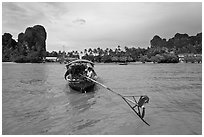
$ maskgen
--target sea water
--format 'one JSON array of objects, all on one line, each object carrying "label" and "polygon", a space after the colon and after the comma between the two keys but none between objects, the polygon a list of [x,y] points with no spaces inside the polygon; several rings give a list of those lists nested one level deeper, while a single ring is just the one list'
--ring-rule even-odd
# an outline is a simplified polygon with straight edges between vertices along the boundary
[{"label": "sea water", "polygon": [[75,91],[69,88],[67,81],[64,80],[64,74],[66,70],[64,64],[51,63],[39,64],[17,64],[11,63],[7,64],[3,63],[2,66],[2,134],[6,135],[10,134],[15,135],[21,134],[42,135],[65,135],[69,134],[78,135],[136,135],[140,134],[151,135],[192,135],[202,134],[202,64],[181,63],[173,64],[132,63],[127,65],[109,64],[95,64],[95,70],[98,75],[98,81],[115,91],[123,95],[146,95],[151,99],[146,106],[146,113],[144,118],[150,125],[149,127],[139,119],[123,100],[121,97],[116,95],[97,84],[93,92],[83,94]]}]

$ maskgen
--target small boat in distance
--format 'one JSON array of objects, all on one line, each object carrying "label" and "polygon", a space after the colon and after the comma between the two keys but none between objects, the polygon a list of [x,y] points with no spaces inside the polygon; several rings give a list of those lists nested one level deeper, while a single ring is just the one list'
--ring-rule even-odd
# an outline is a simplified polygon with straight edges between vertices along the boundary
[{"label": "small boat in distance", "polygon": [[128,65],[128,63],[126,62],[122,62],[124,63],[119,63],[119,65]]},{"label": "small boat in distance", "polygon": [[64,76],[65,80],[67,80],[70,87],[75,90],[79,91],[83,93],[89,92],[94,86],[95,84],[95,82],[91,81],[85,77],[88,77],[92,79],[96,79],[97,77],[97,76],[93,68],[94,68],[94,63],[88,60],[80,59],[77,60],[73,61],[67,64],[66,66],[67,70]]}]

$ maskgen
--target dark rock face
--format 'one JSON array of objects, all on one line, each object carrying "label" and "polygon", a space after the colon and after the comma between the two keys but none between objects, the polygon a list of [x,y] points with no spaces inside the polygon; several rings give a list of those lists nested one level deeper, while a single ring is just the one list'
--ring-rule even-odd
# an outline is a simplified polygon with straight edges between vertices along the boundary
[{"label": "dark rock face", "polygon": [[9,33],[4,33],[4,35],[2,35],[2,60],[5,61],[11,61],[10,59],[12,55],[14,50],[16,49],[17,43],[13,38],[12,40],[12,35]]},{"label": "dark rock face", "polygon": [[156,35],[153,38],[150,42],[151,44],[151,48],[158,48],[165,47],[169,49],[176,50],[178,54],[179,53],[188,53],[201,54],[202,52],[202,33],[199,33],[195,36],[189,36],[188,34],[184,34],[176,33],[174,37],[169,39],[167,42],[166,39],[163,39]]},{"label": "dark rock face", "polygon": [[[25,62],[33,62],[31,63],[38,62],[42,62],[44,57],[46,56],[46,38],[47,36],[46,31],[44,27],[40,25],[37,25],[33,27],[28,27],[25,32],[26,33],[20,33],[18,36],[18,42],[13,42],[16,41],[12,39],[12,35],[7,33],[5,33],[2,37],[2,41],[3,49],[5,49],[3,53],[3,61]],[[5,54],[5,59],[4,57]]]}]

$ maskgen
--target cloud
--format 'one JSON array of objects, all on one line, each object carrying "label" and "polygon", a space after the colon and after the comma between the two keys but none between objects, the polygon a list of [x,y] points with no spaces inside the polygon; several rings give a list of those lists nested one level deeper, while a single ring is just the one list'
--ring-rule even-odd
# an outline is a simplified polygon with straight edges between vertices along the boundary
[{"label": "cloud", "polygon": [[202,3],[197,2],[193,3],[178,3],[180,2],[172,3],[171,2],[165,3],[151,2],[153,3],[121,2],[96,2],[98,3],[90,2],[48,2],[31,2],[27,3],[19,2],[12,3],[2,2],[2,32],[9,32],[16,38],[20,32],[23,32],[28,27],[38,24],[43,25],[47,32],[48,36],[46,41],[48,50],[62,50],[62,46],[66,46],[68,50],[82,49],[90,47],[111,47],[115,48],[118,44],[126,46],[130,45],[135,46],[145,47],[149,46],[149,42],[155,34],[167,39],[174,36],[178,32],[183,33],[187,33],[190,35],[195,35],[197,33],[202,31]]},{"label": "cloud", "polygon": [[27,27],[32,26],[36,24],[42,22],[39,20],[42,20],[46,18],[45,14],[39,10],[36,9],[36,7],[30,4],[28,5],[24,3],[8,3],[4,2],[3,4],[2,17],[2,22],[3,28],[2,28],[4,32],[10,31],[16,39],[17,37],[17,36],[20,32],[24,32]]},{"label": "cloud", "polygon": [[86,20],[84,19],[78,19],[71,21],[75,24],[80,25],[84,25],[86,22]]}]

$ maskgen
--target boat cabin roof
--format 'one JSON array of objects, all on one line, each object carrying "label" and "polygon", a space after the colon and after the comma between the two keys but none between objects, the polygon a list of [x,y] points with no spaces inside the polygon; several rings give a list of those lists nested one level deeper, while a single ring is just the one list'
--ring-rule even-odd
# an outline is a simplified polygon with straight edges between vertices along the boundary
[{"label": "boat cabin roof", "polygon": [[79,59],[74,61],[73,61],[69,63],[66,65],[67,67],[71,65],[71,64],[80,63],[88,63],[92,65],[93,68],[94,64],[94,63],[88,60],[83,59]]}]

